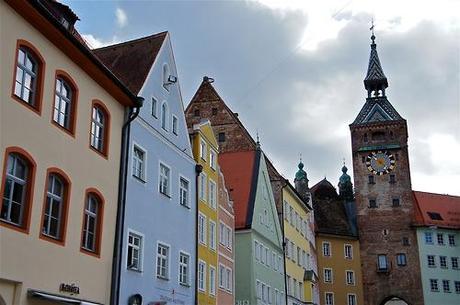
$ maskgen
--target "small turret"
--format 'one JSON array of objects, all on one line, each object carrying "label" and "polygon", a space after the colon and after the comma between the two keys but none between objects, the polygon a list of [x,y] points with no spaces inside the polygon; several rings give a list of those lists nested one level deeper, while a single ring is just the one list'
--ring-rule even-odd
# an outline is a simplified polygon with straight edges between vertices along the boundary
[{"label": "small turret", "polygon": [[306,203],[310,203],[310,196],[311,198],[310,190],[308,184],[309,181],[307,177],[307,174],[304,169],[303,170],[304,166],[301,159],[298,165],[298,171],[296,172],[294,182],[296,191],[300,194],[302,198]]},{"label": "small turret", "polygon": [[340,198],[349,201],[353,200],[354,197],[353,192],[353,185],[351,181],[351,178],[347,173],[348,170],[344,163],[342,170],[342,175],[340,176],[338,185]]}]

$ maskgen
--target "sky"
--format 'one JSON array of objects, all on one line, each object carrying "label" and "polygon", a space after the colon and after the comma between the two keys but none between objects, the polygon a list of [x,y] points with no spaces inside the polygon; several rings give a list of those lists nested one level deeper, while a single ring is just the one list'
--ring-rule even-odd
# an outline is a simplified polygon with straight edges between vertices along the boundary
[{"label": "sky", "polygon": [[391,0],[381,1],[370,0],[286,1],[265,0],[227,1],[66,1],[81,19],[76,27],[92,47],[96,47],[142,37],[166,30],[170,32],[178,71],[184,106],[188,104],[205,75],[215,78],[214,86],[229,107],[235,112],[254,138],[258,132],[263,150],[281,173],[292,182],[301,153],[311,186],[325,177],[336,186],[344,159],[351,175],[351,144],[349,126],[365,103],[366,93],[363,83],[368,63],[370,48],[370,25],[374,22],[377,47],[381,63],[389,82],[387,97],[403,118],[407,119],[409,132],[409,150],[412,184],[414,190],[455,195],[460,195],[460,13],[460,0],[410,1]]}]

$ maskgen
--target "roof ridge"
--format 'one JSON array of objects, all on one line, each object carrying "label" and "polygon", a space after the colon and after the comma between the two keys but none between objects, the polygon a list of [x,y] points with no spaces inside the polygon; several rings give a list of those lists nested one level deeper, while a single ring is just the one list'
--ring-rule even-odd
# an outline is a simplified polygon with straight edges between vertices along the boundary
[{"label": "roof ridge", "polygon": [[169,33],[168,31],[164,31],[158,33],[147,36],[142,37],[133,39],[131,40],[125,41],[118,43],[102,47],[93,49],[92,51],[98,51],[110,48],[122,46],[129,44],[136,43],[151,39],[156,38]]},{"label": "roof ridge", "polygon": [[434,195],[441,196],[447,196],[451,197],[460,198],[460,196],[458,195],[444,194],[429,192],[425,191],[421,191],[411,190],[415,193],[421,193]]}]

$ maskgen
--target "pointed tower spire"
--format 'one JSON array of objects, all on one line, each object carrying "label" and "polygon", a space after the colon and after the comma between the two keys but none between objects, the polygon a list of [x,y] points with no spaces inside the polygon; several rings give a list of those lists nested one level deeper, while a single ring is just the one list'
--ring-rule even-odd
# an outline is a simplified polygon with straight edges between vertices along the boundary
[{"label": "pointed tower spire", "polygon": [[339,195],[342,199],[347,200],[353,200],[354,195],[353,194],[353,185],[351,181],[351,177],[347,174],[348,169],[345,164],[345,161],[342,168],[342,175],[340,176],[338,185],[339,191]]},{"label": "pointed tower spire", "polygon": [[388,82],[381,65],[377,51],[375,40],[374,29],[374,25],[372,21],[371,31],[372,31],[371,39],[372,41],[371,46],[371,50],[368,67],[367,74],[364,80],[365,89],[368,91],[368,97],[374,97],[385,96],[385,90],[388,86]]}]

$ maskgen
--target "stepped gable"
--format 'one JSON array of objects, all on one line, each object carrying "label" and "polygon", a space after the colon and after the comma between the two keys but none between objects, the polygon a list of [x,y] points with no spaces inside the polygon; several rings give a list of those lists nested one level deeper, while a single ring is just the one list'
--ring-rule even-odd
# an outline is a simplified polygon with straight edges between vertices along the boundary
[{"label": "stepped gable", "polygon": [[141,89],[168,33],[169,32],[162,32],[157,34],[105,47],[92,50],[93,52],[104,64],[108,68],[135,94],[137,95]]},{"label": "stepped gable", "polygon": [[417,191],[413,191],[416,205],[415,216],[416,225],[427,226],[435,226],[448,229],[460,229],[460,196],[456,196],[423,192]]},{"label": "stepped gable", "polygon": [[310,189],[313,197],[313,207],[315,215],[315,221],[317,233],[357,237],[353,232],[353,231],[349,224],[343,202],[339,197],[333,185],[325,178],[319,182]]}]

